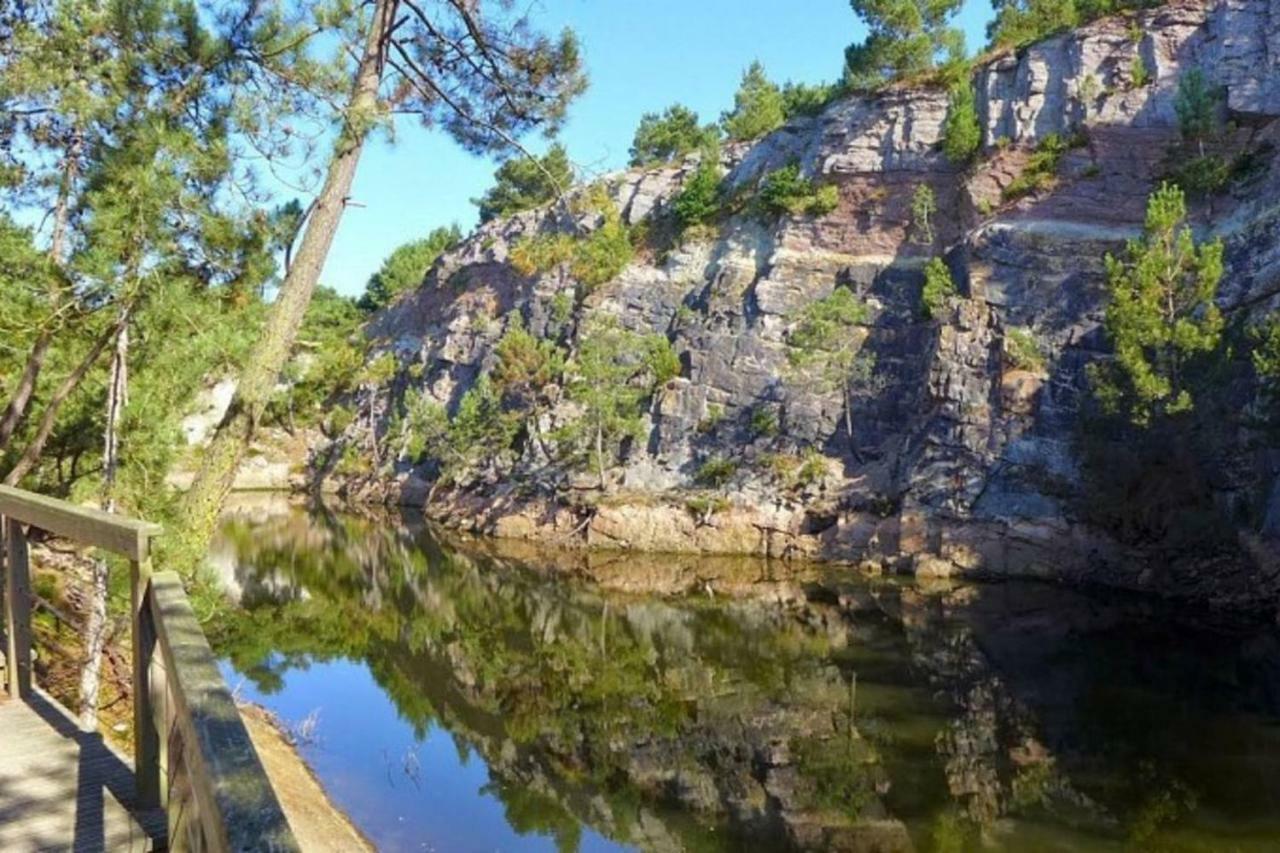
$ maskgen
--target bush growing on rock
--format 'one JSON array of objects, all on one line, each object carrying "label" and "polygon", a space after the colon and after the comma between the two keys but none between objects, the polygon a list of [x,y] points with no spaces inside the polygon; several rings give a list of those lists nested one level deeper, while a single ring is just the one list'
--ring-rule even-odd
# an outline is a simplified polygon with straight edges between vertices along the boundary
[{"label": "bush growing on rock", "polygon": [[710,225],[720,214],[723,207],[721,192],[722,176],[718,162],[705,157],[672,201],[672,210],[676,218],[678,227],[682,232],[692,227]]},{"label": "bush growing on rock", "polygon": [[761,405],[752,410],[748,427],[750,436],[754,439],[761,438],[774,437],[779,433],[780,427],[777,411],[773,407]]},{"label": "bush growing on rock", "polygon": [[944,155],[952,162],[958,164],[968,163],[980,147],[982,134],[976,108],[976,100],[972,86],[967,80],[952,85],[947,115],[944,120],[942,148]]},{"label": "bush growing on rock", "polygon": [[929,185],[921,183],[915,190],[912,201],[912,224],[916,240],[925,245],[932,246],[935,237],[932,225],[932,219],[937,210],[937,203],[935,194]]},{"label": "bush growing on rock", "polygon": [[379,310],[389,304],[401,295],[420,286],[429,270],[439,256],[460,242],[463,237],[457,224],[446,227],[436,228],[425,238],[407,243],[397,248],[384,262],[379,270],[369,280],[358,304],[361,309],[369,313]]},{"label": "bush growing on rock", "polygon": [[587,235],[578,237],[563,233],[544,233],[521,239],[513,246],[510,256],[511,266],[522,274],[528,276],[547,272],[562,264],[568,264],[570,273],[585,289],[590,290],[610,281],[623,271],[634,257],[633,233],[623,222],[615,206],[609,201],[601,212],[604,221]]},{"label": "bush growing on rock", "polygon": [[555,438],[584,458],[594,462],[601,490],[607,490],[606,472],[625,439],[640,439],[643,435],[645,406],[658,388],[678,373],[680,362],[669,341],[662,335],[644,335],[622,328],[614,318],[596,319],[584,332],[577,352],[566,367],[567,397],[581,408],[581,417],[557,431]]},{"label": "bush growing on rock", "polygon": [[480,219],[482,223],[536,208],[553,200],[572,186],[574,179],[572,166],[562,145],[556,143],[543,156],[532,159],[522,156],[505,161],[495,173],[495,185],[472,202],[478,206]]},{"label": "bush growing on rock", "polygon": [[1082,135],[1065,138],[1056,133],[1051,133],[1042,138],[1028,160],[1022,173],[1005,188],[1002,194],[1005,201],[1011,201],[1033,193],[1045,191],[1054,187],[1057,182],[1057,172],[1063,157],[1068,150],[1086,144]]},{"label": "bush growing on rock", "polygon": [[922,291],[922,308],[925,318],[935,320],[940,319],[949,300],[956,295],[957,291],[951,272],[944,260],[940,258],[932,258],[925,267],[925,281]]},{"label": "bush growing on rock", "polygon": [[859,330],[870,320],[870,311],[849,288],[837,287],[828,297],[810,304],[802,313],[787,338],[789,362],[821,393],[841,393],[846,434],[851,446],[854,437],[853,410],[858,400],[874,394],[877,389],[874,357],[862,351],[865,335]]},{"label": "bush growing on rock", "polygon": [[988,25],[988,36],[993,47],[1020,47],[1040,40],[1056,33],[1072,29],[1081,23],[1081,16],[1075,0],[995,0],[997,11],[996,18]]},{"label": "bush growing on rock", "polygon": [[1106,256],[1108,302],[1104,326],[1115,353],[1113,361],[1091,364],[1089,374],[1095,395],[1107,414],[1124,414],[1134,425],[1147,426],[1154,420],[1187,412],[1194,408],[1197,389],[1192,385],[1194,360],[1216,349],[1221,339],[1224,321],[1214,301],[1223,272],[1223,243],[1219,240],[1197,246],[1187,222],[1184,191],[1167,183],[1149,198],[1143,238],[1129,242],[1126,259]]},{"label": "bush growing on rock", "polygon": [[729,483],[737,472],[739,463],[721,456],[705,461],[698,469],[694,478],[697,483],[713,488],[719,488]]},{"label": "bush growing on rock", "polygon": [[841,94],[842,88],[835,84],[819,84],[813,85],[788,81],[781,89],[784,116],[788,120],[798,117],[811,117],[820,114],[826,106]]},{"label": "bush growing on rock", "polygon": [[824,216],[835,210],[839,203],[838,189],[833,185],[818,186],[803,176],[798,163],[793,163],[769,173],[762,182],[757,199],[759,207],[767,213],[775,215],[789,214],[794,216],[807,215],[818,217]]},{"label": "bush growing on rock", "polygon": [[719,139],[719,129],[713,125],[701,126],[696,112],[680,104],[674,104],[666,109],[662,114],[650,113],[643,115],[635,133],[630,151],[630,166],[638,167],[671,162],[700,149],[715,145]]},{"label": "bush growing on rock", "polygon": [[1005,331],[1003,351],[1010,364],[1017,369],[1032,372],[1039,372],[1044,370],[1046,363],[1044,354],[1032,331],[1023,327],[1007,327]]},{"label": "bush growing on rock", "polygon": [[529,276],[546,272],[563,263],[567,262],[573,258],[575,247],[575,241],[571,235],[563,233],[545,233],[519,239],[512,248],[510,255],[510,263],[521,275]]}]

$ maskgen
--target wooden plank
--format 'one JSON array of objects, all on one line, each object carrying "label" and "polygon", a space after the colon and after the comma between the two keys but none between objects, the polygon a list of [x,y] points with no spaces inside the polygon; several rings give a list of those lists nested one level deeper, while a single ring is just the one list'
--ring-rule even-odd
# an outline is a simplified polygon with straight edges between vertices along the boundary
[{"label": "wooden plank", "polygon": [[97,735],[78,731],[68,713],[35,687],[28,702],[0,702],[0,796],[0,850],[141,850],[154,848],[153,839],[164,840],[164,815],[160,811],[144,812],[136,809],[132,775],[127,763]]},{"label": "wooden plank", "polygon": [[12,517],[4,518],[5,566],[6,678],[9,695],[17,699],[26,699],[31,693],[31,661],[30,580],[28,546],[25,531]]},{"label": "wooden plank", "polygon": [[163,532],[159,525],[132,519],[7,486],[0,485],[0,514],[40,529],[75,541],[82,544],[104,549],[136,561],[144,558],[149,540]]},{"label": "wooden plank", "polygon": [[[152,574],[147,594],[158,645],[163,655],[172,713],[180,732],[181,757],[171,748],[167,758],[175,775],[180,767],[191,787],[192,804],[209,849],[295,851],[299,848],[224,681],[206,639],[190,607],[177,575],[169,571]],[[181,844],[181,838],[173,838],[174,845]]]}]

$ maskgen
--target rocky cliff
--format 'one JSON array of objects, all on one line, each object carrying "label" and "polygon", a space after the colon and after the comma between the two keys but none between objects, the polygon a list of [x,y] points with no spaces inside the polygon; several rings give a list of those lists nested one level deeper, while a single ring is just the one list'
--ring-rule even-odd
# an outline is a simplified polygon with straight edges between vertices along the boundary
[{"label": "rocky cliff", "polygon": [[[641,439],[625,443],[605,494],[543,441],[524,441],[511,464],[482,466],[462,482],[434,492],[428,514],[479,532],[608,548],[805,556],[915,572],[1059,577],[1232,603],[1273,600],[1280,591],[1280,452],[1247,415],[1259,398],[1247,355],[1240,353],[1225,368],[1217,427],[1193,465],[1211,507],[1231,530],[1230,545],[1210,559],[1168,561],[1152,539],[1122,535],[1097,512],[1107,466],[1090,465],[1080,434],[1089,391],[1084,366],[1107,355],[1103,258],[1140,232],[1146,197],[1171,170],[1179,135],[1174,103],[1179,79],[1195,67],[1223,91],[1224,151],[1244,168],[1226,190],[1194,204],[1197,234],[1225,240],[1228,266],[1218,301],[1233,328],[1244,329],[1280,305],[1280,169],[1274,168],[1280,113],[1280,0],[1180,0],[1132,19],[1109,19],[984,63],[975,78],[984,149],[972,167],[957,168],[938,150],[949,97],[937,88],[904,88],[838,101],[814,118],[795,120],[752,146],[725,151],[726,185],[746,195],[770,172],[796,162],[809,179],[838,188],[839,205],[829,214],[762,217],[747,210],[727,217],[706,240],[651,241],[615,279],[595,288],[581,287],[565,264],[527,276],[510,263],[512,251],[533,234],[600,228],[602,217],[555,206],[488,223],[437,262],[420,288],[373,319],[368,333],[400,362],[399,374],[344,440],[364,447],[360,429],[387,432],[409,389],[452,407],[494,363],[494,347],[513,320],[573,353],[592,319],[608,315],[627,329],[665,335],[681,358],[681,375],[653,393]],[[844,395],[822,393],[791,366],[787,341],[802,310],[841,287],[850,289],[871,309],[862,350],[875,358],[873,390],[858,397],[846,430]],[[697,166],[690,162],[609,176],[606,183],[624,222],[662,234],[672,198]],[[370,477],[347,480],[349,494],[423,504],[431,488],[433,466],[402,457]],[[934,320],[920,310],[924,264],[944,256],[960,291]],[[1051,134],[1070,142],[1032,192],[1012,193]],[[926,184],[939,203],[929,236],[913,223],[911,198]],[[575,414],[573,406],[554,396],[536,431],[546,437]],[[786,465],[814,447],[824,456],[820,471],[798,484]],[[697,475],[713,459],[724,474],[712,490]],[[1029,339],[1039,358],[1012,357]]]}]

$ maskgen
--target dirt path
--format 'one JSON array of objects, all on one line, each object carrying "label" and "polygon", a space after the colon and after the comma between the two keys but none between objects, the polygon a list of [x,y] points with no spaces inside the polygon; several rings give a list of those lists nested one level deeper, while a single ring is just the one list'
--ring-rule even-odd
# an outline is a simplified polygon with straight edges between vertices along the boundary
[{"label": "dirt path", "polygon": [[350,820],[329,798],[310,769],[282,733],[274,719],[267,711],[255,705],[241,704],[240,709],[242,718],[302,850],[308,853],[315,851],[371,851],[375,848],[364,838]]}]

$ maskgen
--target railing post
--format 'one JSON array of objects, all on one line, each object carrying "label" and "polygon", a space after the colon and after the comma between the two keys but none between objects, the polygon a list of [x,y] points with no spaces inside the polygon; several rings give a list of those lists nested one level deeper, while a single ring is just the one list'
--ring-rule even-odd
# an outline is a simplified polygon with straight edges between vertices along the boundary
[{"label": "railing post", "polygon": [[153,709],[150,677],[152,660],[156,646],[155,631],[146,611],[147,603],[146,598],[151,569],[147,538],[139,536],[139,559],[131,562],[131,580],[135,761],[135,775],[138,803],[143,808],[157,808],[163,806],[162,785],[160,770],[160,742]]},{"label": "railing post", "polygon": [[28,699],[31,693],[31,623],[30,616],[31,594],[27,538],[21,524],[9,518],[2,518],[2,524],[6,555],[5,613],[6,623],[6,676],[8,692],[12,698]]}]

